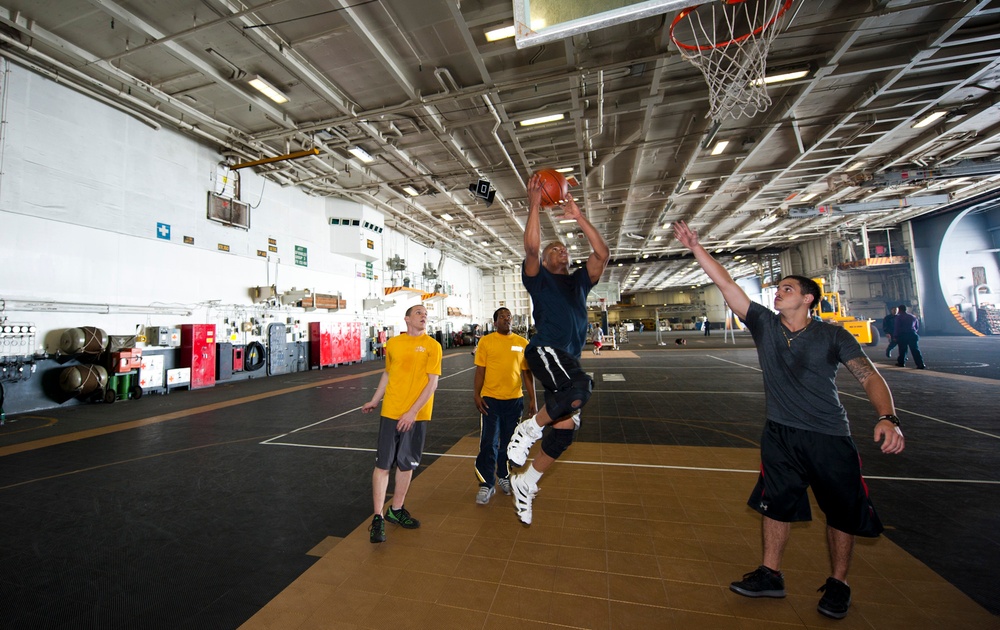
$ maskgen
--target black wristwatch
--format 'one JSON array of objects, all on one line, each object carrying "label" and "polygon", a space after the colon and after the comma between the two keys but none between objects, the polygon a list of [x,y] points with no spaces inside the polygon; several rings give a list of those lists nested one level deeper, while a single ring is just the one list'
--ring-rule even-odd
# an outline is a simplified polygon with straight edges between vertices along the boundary
[{"label": "black wristwatch", "polygon": [[890,414],[885,414],[887,415],[882,415],[878,418],[878,422],[885,420],[889,421],[899,428],[900,424],[900,421],[897,416]]}]

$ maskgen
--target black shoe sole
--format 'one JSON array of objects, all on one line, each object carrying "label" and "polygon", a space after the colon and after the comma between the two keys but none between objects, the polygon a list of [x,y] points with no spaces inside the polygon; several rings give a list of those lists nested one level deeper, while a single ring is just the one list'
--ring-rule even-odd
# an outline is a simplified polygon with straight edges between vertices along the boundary
[{"label": "black shoe sole", "polygon": [[417,529],[420,527],[420,523],[412,524],[407,524],[394,520],[387,515],[384,522],[390,523],[396,525],[405,529]]},{"label": "black shoe sole", "polygon": [[848,615],[847,611],[839,612],[832,611],[819,606],[817,608],[818,612],[827,617],[834,619],[842,619]]},{"label": "black shoe sole", "polygon": [[786,594],[785,590],[751,591],[739,588],[734,585],[730,585],[730,590],[745,597],[758,598],[764,597],[771,598],[785,598]]}]

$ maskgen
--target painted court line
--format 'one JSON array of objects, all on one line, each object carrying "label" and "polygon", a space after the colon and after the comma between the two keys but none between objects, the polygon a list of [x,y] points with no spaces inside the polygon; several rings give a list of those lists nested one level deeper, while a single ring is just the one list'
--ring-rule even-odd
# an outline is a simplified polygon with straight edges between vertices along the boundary
[{"label": "painted court line", "polygon": [[[296,446],[297,444],[287,443],[278,443],[273,441],[319,425],[324,423],[361,410],[362,405],[327,418],[322,419],[311,424],[303,426],[283,434],[278,435],[260,443],[263,444],[280,444],[288,446]],[[450,375],[441,377],[439,382],[472,370],[473,368],[467,368]],[[297,445],[298,446],[309,446],[307,445]],[[441,390],[445,392],[450,390]]]},{"label": "painted court line", "polygon": [[[896,406],[896,411],[901,412],[919,417],[935,422],[964,430],[1000,440],[1000,436],[982,431],[969,427],[930,416]],[[867,397],[863,397],[841,391],[839,395],[848,396],[859,400],[868,401]]]},{"label": "painted court line", "polygon": [[[601,462],[577,460],[560,460],[560,464],[571,464],[580,465],[671,470],[752,474],[759,474],[759,470],[705,467],[629,463],[625,462]],[[951,483],[961,483],[987,485],[1000,485],[1000,481],[990,480],[928,478],[906,477],[874,476],[865,475],[865,479],[900,481]],[[292,447],[373,453],[377,450],[373,448],[349,447],[303,444],[288,442],[273,442],[274,438],[260,444]],[[464,455],[448,453],[426,452],[423,454],[429,456],[468,459],[475,459],[476,455]]]}]

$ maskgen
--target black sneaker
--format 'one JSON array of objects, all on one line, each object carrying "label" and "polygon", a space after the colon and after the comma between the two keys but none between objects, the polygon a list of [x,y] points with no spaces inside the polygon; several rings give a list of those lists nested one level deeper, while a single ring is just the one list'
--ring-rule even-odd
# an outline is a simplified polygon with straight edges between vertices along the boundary
[{"label": "black sneaker", "polygon": [[851,603],[851,594],[850,587],[846,584],[834,578],[830,577],[823,586],[821,586],[817,591],[825,593],[819,602],[817,609],[820,613],[828,617],[836,619],[842,619],[847,615],[848,609]]},{"label": "black sneaker", "polygon": [[404,507],[402,507],[398,510],[394,510],[390,507],[386,510],[385,520],[398,525],[406,529],[415,529],[420,527],[420,522],[412,517]]},{"label": "black sneaker", "polygon": [[375,515],[369,528],[370,536],[370,543],[378,543],[385,542],[386,538],[385,529],[385,521],[381,515]]},{"label": "black sneaker", "polygon": [[786,594],[784,587],[784,581],[782,573],[761,565],[755,571],[745,574],[741,581],[731,583],[729,590],[748,597],[761,597],[784,598]]}]

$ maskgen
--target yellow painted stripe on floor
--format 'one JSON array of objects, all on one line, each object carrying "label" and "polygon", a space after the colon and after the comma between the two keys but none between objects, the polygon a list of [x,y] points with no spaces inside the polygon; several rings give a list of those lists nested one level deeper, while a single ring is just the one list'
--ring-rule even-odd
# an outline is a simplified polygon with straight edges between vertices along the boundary
[{"label": "yellow painted stripe on floor", "polygon": [[[248,396],[141,419],[27,442],[4,447],[0,447],[0,457],[122,431],[187,417],[249,403],[291,393],[381,373],[382,368],[351,375],[347,375],[339,377]],[[452,354],[442,358],[447,359],[464,355]]]}]

